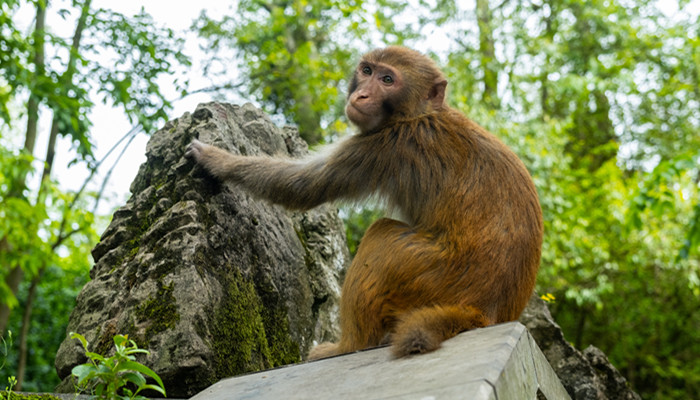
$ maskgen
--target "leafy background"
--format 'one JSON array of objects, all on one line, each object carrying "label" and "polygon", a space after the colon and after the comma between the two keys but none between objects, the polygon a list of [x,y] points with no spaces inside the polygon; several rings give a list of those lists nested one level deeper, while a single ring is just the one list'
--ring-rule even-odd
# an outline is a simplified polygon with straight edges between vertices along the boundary
[{"label": "leafy background", "polygon": [[[0,381],[15,375],[22,391],[50,391],[58,382],[52,363],[79,288],[89,279],[90,252],[120,199],[108,194],[108,182],[121,171],[94,147],[101,134],[120,138],[107,155],[128,155],[130,145],[176,115],[172,112],[176,100],[197,94],[222,100],[241,99],[259,104],[280,123],[295,124],[311,146],[332,142],[352,132],[343,114],[348,74],[361,52],[390,43],[412,46],[434,57],[449,77],[449,102],[503,139],[526,163],[538,188],[547,227],[537,291],[555,295],[551,310],[570,341],[580,348],[592,344],[602,349],[629,380],[632,387],[647,399],[686,399],[700,392],[700,192],[700,5],[698,1],[546,0],[455,1],[333,0],[241,0],[228,5],[225,12],[206,12],[191,16],[190,29],[174,29],[145,12],[127,13],[93,4],[91,0],[3,0],[0,4],[0,333],[13,341],[0,356]],[[365,229],[380,212],[370,209],[343,208],[351,250],[355,249]],[[129,121],[133,128],[120,132],[95,130],[96,110],[105,107]],[[84,169],[85,182],[76,184],[63,163]],[[57,143],[71,143],[70,155],[56,158]],[[31,15],[29,23],[21,24],[21,15]],[[209,85],[195,85],[204,76]]]}]

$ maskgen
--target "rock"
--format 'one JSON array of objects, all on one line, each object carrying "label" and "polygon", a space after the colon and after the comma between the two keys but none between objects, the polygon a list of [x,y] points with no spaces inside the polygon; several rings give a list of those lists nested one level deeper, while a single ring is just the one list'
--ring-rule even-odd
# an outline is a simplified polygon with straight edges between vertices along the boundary
[{"label": "rock", "polygon": [[[95,263],[90,273],[92,279],[81,291],[69,322],[68,331],[82,333],[90,343],[90,350],[102,354],[112,355],[114,334],[127,334],[151,354],[138,360],[154,369],[163,380],[169,397],[188,397],[225,377],[300,361],[314,342],[337,339],[339,278],[349,261],[343,226],[335,208],[324,206],[302,213],[293,213],[251,196],[234,185],[218,183],[192,161],[183,157],[186,146],[195,138],[239,154],[299,157],[307,153],[307,147],[293,128],[277,128],[262,111],[248,104],[243,106],[209,103],[168,123],[152,137],[147,146],[147,158],[131,186],[132,197],[116,213],[92,253]],[[62,381],[58,392],[73,392],[70,374],[73,366],[87,361],[77,340],[66,338],[60,347],[54,364]]]},{"label": "rock", "polygon": [[641,400],[640,396],[629,388],[626,381],[599,349],[591,346],[582,353],[576,349],[565,340],[562,330],[553,319],[544,301],[533,294],[526,308],[521,315],[520,320],[528,329],[567,391],[573,400]]}]

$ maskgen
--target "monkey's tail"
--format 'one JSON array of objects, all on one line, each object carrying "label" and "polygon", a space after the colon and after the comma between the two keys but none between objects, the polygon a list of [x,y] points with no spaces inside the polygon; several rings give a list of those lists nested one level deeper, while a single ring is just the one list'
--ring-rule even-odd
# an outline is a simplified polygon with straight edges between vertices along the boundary
[{"label": "monkey's tail", "polygon": [[338,344],[329,342],[323,342],[323,343],[316,345],[309,353],[307,358],[309,361],[316,360],[333,356],[337,355],[342,353]]},{"label": "monkey's tail", "polygon": [[429,352],[437,349],[444,340],[454,337],[461,332],[490,325],[488,318],[477,308],[470,306],[454,306],[429,306],[410,311],[401,316],[396,326],[395,332],[392,336],[392,352],[397,357]]}]

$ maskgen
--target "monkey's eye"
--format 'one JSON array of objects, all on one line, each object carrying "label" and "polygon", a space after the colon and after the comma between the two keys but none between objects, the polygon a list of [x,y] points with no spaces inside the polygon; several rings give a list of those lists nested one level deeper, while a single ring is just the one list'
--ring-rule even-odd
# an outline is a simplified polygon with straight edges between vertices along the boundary
[{"label": "monkey's eye", "polygon": [[362,69],[362,73],[366,75],[371,75],[372,73],[372,69],[368,66],[364,66]]},{"label": "monkey's eye", "polygon": [[388,75],[382,77],[382,82],[386,84],[392,84],[394,81],[392,77]]}]

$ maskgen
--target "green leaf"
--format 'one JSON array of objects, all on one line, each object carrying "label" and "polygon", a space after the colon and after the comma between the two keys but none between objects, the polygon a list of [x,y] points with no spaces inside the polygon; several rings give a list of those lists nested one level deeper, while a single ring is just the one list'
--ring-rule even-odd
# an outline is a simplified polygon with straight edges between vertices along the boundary
[{"label": "green leaf", "polygon": [[88,380],[92,378],[96,372],[96,368],[91,364],[83,364],[74,367],[71,371],[72,375],[76,376],[78,379],[78,384],[83,385],[87,379]]},{"label": "green leaf", "polygon": [[147,384],[145,385],[144,385],[139,389],[143,390],[147,390],[147,389],[156,391],[160,393],[164,396],[166,396],[166,392],[164,388],[164,387],[151,384]]},{"label": "green leaf", "polygon": [[146,385],[146,380],[141,373],[135,372],[128,372],[123,375],[123,376],[126,381],[134,383],[138,388],[141,388],[142,386]]},{"label": "green leaf", "polygon": [[161,378],[152,370],[146,366],[140,363],[133,361],[125,361],[120,363],[115,370],[115,372],[127,370],[137,371],[148,376],[155,380],[160,386],[164,386],[163,385]]},{"label": "green leaf", "polygon": [[78,333],[71,332],[70,337],[73,339],[78,339],[81,343],[82,347],[87,351],[88,343],[84,336]]},{"label": "green leaf", "polygon": [[85,354],[87,357],[95,361],[102,362],[106,362],[106,358],[101,355],[97,353],[91,352],[86,351]]}]

